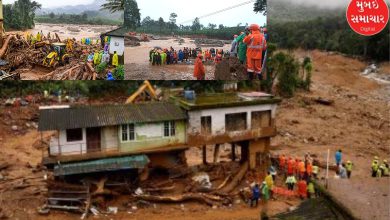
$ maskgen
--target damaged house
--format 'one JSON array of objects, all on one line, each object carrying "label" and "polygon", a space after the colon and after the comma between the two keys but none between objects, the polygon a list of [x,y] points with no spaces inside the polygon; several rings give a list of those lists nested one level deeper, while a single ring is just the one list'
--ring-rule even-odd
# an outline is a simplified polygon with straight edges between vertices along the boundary
[{"label": "damaged house", "polygon": [[[39,131],[56,131],[56,135],[51,138],[50,145],[43,159],[43,163],[49,168],[54,170],[54,176],[61,176],[131,169],[145,170],[143,168],[160,166],[169,167],[171,163],[186,163],[183,157],[185,150],[191,147],[203,147],[203,160],[206,164],[206,146],[214,145],[216,154],[218,155],[220,145],[228,143],[232,146],[232,151],[236,153],[235,147],[240,145],[242,161],[249,161],[249,165],[253,170],[270,147],[270,138],[276,135],[275,120],[276,108],[280,100],[272,96],[261,93],[227,93],[223,94],[213,94],[200,96],[190,100],[180,96],[172,96],[168,102],[153,102],[138,104],[116,105],[66,106],[49,106],[40,108]],[[233,153],[233,160],[235,160],[235,153]]]}]

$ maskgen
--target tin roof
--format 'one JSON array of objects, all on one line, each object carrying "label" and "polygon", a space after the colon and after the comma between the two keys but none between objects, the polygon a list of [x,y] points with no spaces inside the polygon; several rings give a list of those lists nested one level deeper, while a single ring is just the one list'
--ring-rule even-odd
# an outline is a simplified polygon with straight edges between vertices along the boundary
[{"label": "tin roof", "polygon": [[54,175],[59,176],[79,174],[96,172],[111,171],[129,169],[144,168],[149,162],[149,158],[145,155],[137,155],[133,156],[129,156],[123,157],[102,159],[90,161],[72,163],[55,165],[54,168]]},{"label": "tin roof", "polygon": [[38,130],[41,131],[60,130],[80,128],[100,127],[118,125],[133,123],[138,123],[157,122],[173,120],[183,120],[188,118],[185,111],[175,104],[167,102],[150,102],[152,103],[120,105],[103,105],[81,106],[72,106],[68,108],[58,108],[50,109],[44,108],[40,109],[39,123]]},{"label": "tin roof", "polygon": [[102,33],[102,35],[107,36],[114,36],[119,37],[123,37],[130,31],[127,28],[123,27],[119,27],[119,28],[109,31],[105,33]]}]

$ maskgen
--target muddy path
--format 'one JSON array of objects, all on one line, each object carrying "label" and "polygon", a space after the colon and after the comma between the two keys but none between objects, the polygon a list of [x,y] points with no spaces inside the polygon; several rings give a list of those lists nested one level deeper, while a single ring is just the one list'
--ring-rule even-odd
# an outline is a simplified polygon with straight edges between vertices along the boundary
[{"label": "muddy path", "polygon": [[[196,48],[194,41],[188,38],[184,38],[184,43],[180,43],[177,39],[172,39],[165,40],[152,40],[149,42],[141,42],[141,46],[133,47],[126,47],[125,52],[125,63],[126,73],[125,78],[128,80],[143,80],[147,79],[154,80],[196,80],[193,76],[194,68],[193,61],[192,59],[190,64],[181,64],[157,66],[152,66],[149,62],[149,51],[156,47],[167,48],[173,47],[176,51],[185,47],[192,48]],[[205,65],[206,71],[206,80],[213,80],[214,78],[215,64]],[[230,45],[227,44],[223,47],[213,47],[217,49],[230,50]],[[209,49],[212,47],[204,47],[201,49]]]}]

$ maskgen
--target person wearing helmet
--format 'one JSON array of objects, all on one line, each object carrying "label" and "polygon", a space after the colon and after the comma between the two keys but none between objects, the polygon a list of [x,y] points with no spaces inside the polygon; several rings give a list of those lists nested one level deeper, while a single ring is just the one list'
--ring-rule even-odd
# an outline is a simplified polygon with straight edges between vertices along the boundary
[{"label": "person wearing helmet", "polygon": [[381,172],[383,177],[384,176],[389,176],[389,166],[387,160],[383,160],[383,162],[380,166]]},{"label": "person wearing helmet", "polygon": [[350,179],[352,171],[353,165],[354,164],[350,161],[347,161],[346,166],[347,175],[348,179]]},{"label": "person wearing helmet", "polygon": [[194,72],[194,77],[198,80],[205,80],[205,70],[202,60],[202,55],[203,54],[199,53],[195,61]]},{"label": "person wearing helmet", "polygon": [[234,37],[233,35],[234,39],[231,44],[230,56],[231,55],[233,57],[237,57],[238,47],[238,43],[237,41],[238,35],[234,35]]},{"label": "person wearing helmet", "polygon": [[247,69],[248,75],[250,80],[253,80],[256,74],[261,80],[262,78],[262,64],[261,66],[262,60],[262,53],[263,51],[266,47],[266,40],[263,34],[260,33],[260,26],[256,24],[251,24],[253,25],[250,25],[249,29],[251,33],[245,37],[246,38],[242,41],[247,45]]},{"label": "person wearing helmet", "polygon": [[377,177],[377,175],[379,168],[379,160],[378,156],[375,156],[373,161],[372,162],[371,166],[372,172],[372,177]]}]

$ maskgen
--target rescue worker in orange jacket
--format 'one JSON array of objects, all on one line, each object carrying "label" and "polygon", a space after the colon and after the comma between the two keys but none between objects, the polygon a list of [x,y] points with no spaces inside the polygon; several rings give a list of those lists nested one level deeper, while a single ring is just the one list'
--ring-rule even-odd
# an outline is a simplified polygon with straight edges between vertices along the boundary
[{"label": "rescue worker in orange jacket", "polygon": [[202,54],[200,54],[202,53],[198,54],[198,56],[195,61],[194,72],[194,77],[198,80],[205,80],[205,70],[204,66],[202,62]]},{"label": "rescue worker in orange jacket", "polygon": [[299,177],[300,179],[304,179],[306,170],[304,161],[299,160],[298,166],[299,170]]},{"label": "rescue worker in orange jacket", "polygon": [[248,33],[244,40],[244,43],[247,44],[247,70],[249,77],[250,80],[253,80],[256,74],[258,76],[261,81],[262,79],[262,54],[263,50],[265,50],[266,46],[266,40],[264,36],[260,31],[260,26],[256,24],[252,24],[249,28],[250,34]]}]

